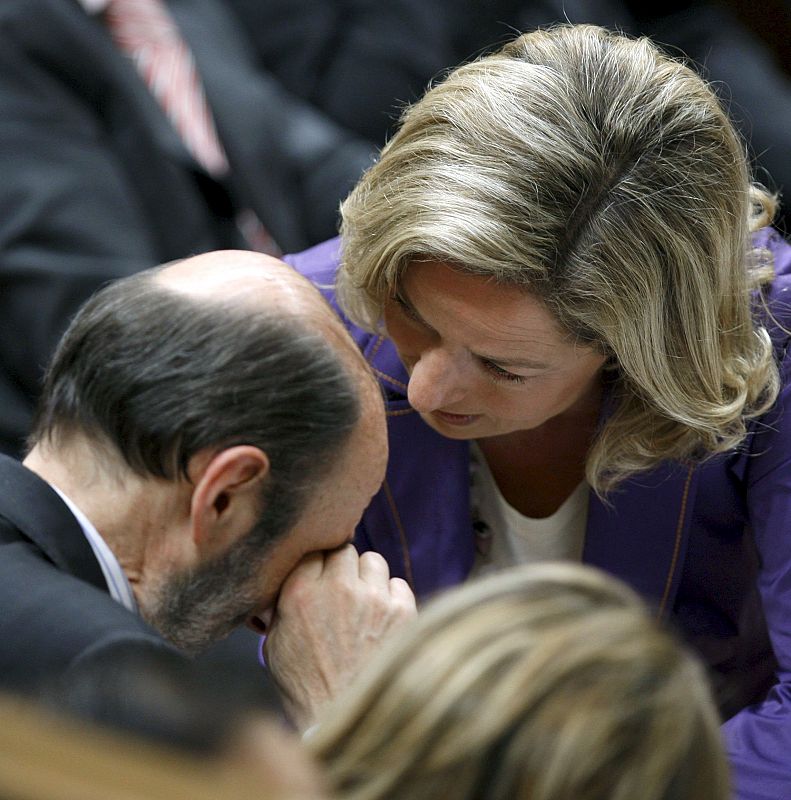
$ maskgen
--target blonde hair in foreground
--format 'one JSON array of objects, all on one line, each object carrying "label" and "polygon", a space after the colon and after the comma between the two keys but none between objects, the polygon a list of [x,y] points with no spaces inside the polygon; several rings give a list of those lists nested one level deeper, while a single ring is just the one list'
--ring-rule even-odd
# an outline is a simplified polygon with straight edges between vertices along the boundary
[{"label": "blonde hair in foreground", "polygon": [[197,756],[155,744],[146,740],[39,708],[27,699],[1,694],[0,699],[0,796],[6,800],[252,800],[325,800],[325,793],[315,786],[312,774],[304,778],[295,771],[303,767],[302,759],[295,760],[297,743],[288,741],[276,723],[260,719],[242,722],[227,751],[213,757]]},{"label": "blonde hair in foreground", "polygon": [[343,205],[343,254],[337,289],[344,309],[355,322],[373,330],[380,322],[383,302],[394,293],[409,262],[426,259],[450,262],[462,270],[521,286],[544,302],[564,333],[607,354],[615,375],[616,408],[594,442],[587,461],[587,481],[602,495],[625,477],[667,459],[695,459],[733,448],[745,437],[747,420],[765,411],[777,396],[778,377],[767,332],[751,320],[751,289],[772,271],[767,252],[753,252],[749,232],[770,223],[775,201],[750,180],[743,145],[712,91],[691,69],[663,54],[647,39],[630,39],[593,26],[561,26],[520,36],[497,53],[458,68],[404,113],[401,128]]},{"label": "blonde hair in foreground", "polygon": [[728,783],[717,718],[700,665],[650,618],[633,592],[591,568],[569,564],[549,564],[509,570],[450,592],[423,612],[415,625],[400,635],[325,717],[310,745],[328,770],[331,784],[342,800],[436,800],[447,797],[462,800],[727,800]]}]

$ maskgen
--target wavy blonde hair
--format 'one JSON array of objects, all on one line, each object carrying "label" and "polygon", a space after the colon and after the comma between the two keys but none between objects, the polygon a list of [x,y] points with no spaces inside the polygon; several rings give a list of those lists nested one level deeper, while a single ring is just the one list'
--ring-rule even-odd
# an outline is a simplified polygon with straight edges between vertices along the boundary
[{"label": "wavy blonde hair", "polygon": [[454,590],[423,611],[414,626],[401,633],[326,715],[309,745],[322,761],[339,800],[435,800],[446,797],[469,800],[724,800],[729,796],[727,772],[716,715],[701,666],[658,626],[632,591],[594,569],[573,564],[548,564],[512,569]]},{"label": "wavy blonde hair", "polygon": [[405,113],[399,131],[342,206],[343,259],[337,283],[340,302],[353,321],[372,330],[380,324],[382,308],[412,261],[429,259],[450,262],[462,270],[519,286],[542,300],[566,334],[605,353],[615,374],[615,410],[594,440],[587,461],[587,480],[602,495],[631,473],[651,468],[664,459],[697,459],[736,447],[746,435],[746,422],[766,410],[777,396],[778,377],[768,333],[751,318],[751,290],[772,271],[769,253],[752,251],[750,232],[770,222],[776,201],[750,179],[743,145],[711,89],[691,69],[663,54],[647,39],[632,39],[592,26],[562,26],[521,36],[497,53],[456,69]]}]

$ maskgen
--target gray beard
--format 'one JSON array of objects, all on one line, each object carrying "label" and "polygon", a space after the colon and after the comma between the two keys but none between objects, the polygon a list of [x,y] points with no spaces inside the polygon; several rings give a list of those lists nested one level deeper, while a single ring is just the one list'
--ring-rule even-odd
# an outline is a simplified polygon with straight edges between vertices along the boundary
[{"label": "gray beard", "polygon": [[147,622],[159,631],[161,635],[189,655],[195,655],[225,636],[244,622],[260,600],[262,590],[254,579],[260,569],[266,553],[252,552],[246,539],[235,544],[223,556],[195,569],[169,577],[162,585],[154,598],[151,610],[146,616]]}]

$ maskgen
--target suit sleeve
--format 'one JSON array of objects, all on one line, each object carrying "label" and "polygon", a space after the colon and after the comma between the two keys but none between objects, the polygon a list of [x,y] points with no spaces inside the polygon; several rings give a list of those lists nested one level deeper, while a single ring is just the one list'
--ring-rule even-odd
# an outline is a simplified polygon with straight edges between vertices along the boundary
[{"label": "suit sleeve", "polygon": [[777,681],[763,701],[743,710],[726,722],[723,729],[738,800],[775,800],[782,797],[791,797],[791,645],[791,419],[791,359],[787,356],[781,366],[782,390],[776,406],[765,421],[771,436],[771,443],[766,442],[754,450],[755,456],[750,468],[748,499],[752,529],[761,560],[759,588],[770,637],[778,664]]},{"label": "suit sleeve", "polygon": [[455,65],[456,58],[452,45],[453,21],[444,3],[397,0],[385,3],[375,0],[269,0],[263,14],[259,0],[229,0],[229,5],[240,18],[262,64],[276,76],[289,90],[306,99],[345,128],[380,146],[392,131],[402,106],[419,98],[430,80],[443,70]]},{"label": "suit sleeve", "polygon": [[[7,24],[0,27],[0,180],[0,361],[3,371],[0,399],[4,408],[2,426],[17,427],[26,422],[31,397],[35,396],[42,369],[64,327],[80,303],[107,280],[132,273],[157,262],[142,212],[127,187],[127,178],[110,149],[99,121],[60,83],[19,46]],[[6,440],[10,431],[3,430],[0,434]]]}]

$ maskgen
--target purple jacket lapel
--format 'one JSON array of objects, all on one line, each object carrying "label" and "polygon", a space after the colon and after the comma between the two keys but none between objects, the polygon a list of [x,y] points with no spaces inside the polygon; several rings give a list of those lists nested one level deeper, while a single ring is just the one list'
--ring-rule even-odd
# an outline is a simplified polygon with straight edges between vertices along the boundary
[{"label": "purple jacket lapel", "polygon": [[694,468],[668,462],[650,472],[629,480],[615,493],[610,506],[591,493],[583,561],[619,576],[644,596],[655,599],[660,614],[665,615],[672,609],[683,567],[697,485],[697,474]]}]

